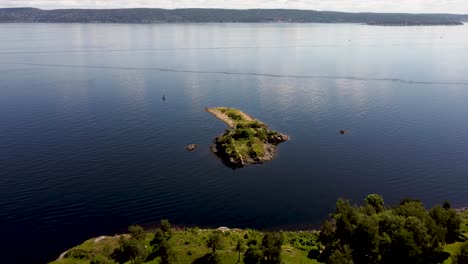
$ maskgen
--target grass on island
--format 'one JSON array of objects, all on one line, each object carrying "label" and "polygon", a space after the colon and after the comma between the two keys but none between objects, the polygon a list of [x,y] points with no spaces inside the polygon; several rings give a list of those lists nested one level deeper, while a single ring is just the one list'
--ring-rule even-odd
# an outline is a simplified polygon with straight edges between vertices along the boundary
[{"label": "grass on island", "polygon": [[[186,228],[188,229],[175,230],[170,240],[173,244],[177,259],[177,263],[183,264],[200,263],[196,261],[212,251],[207,246],[207,242],[210,235],[218,230],[212,229],[206,230],[202,230],[198,228]],[[308,253],[312,247],[317,246],[315,243],[318,235],[318,231],[297,231],[293,232],[284,232],[285,243],[282,247],[282,258],[284,263],[299,264],[317,264],[320,263],[307,257]],[[82,244],[71,249],[69,252],[75,252],[76,259],[69,256],[62,259],[51,262],[51,264],[81,264],[90,263],[90,259],[98,255],[110,256],[114,249],[118,248],[119,235],[103,239],[97,242],[93,239],[87,240]],[[221,249],[216,250],[221,258],[221,263],[225,264],[244,263],[242,259],[243,253],[241,255],[241,261],[238,263],[239,253],[235,251],[237,241],[240,239],[245,243],[251,239],[257,239],[261,244],[262,233],[255,230],[242,230],[236,229],[223,232],[223,245]],[[150,242],[154,237],[154,233],[150,232],[146,235],[145,244],[151,249]],[[160,261],[159,257],[144,263],[158,264]]]},{"label": "grass on island", "polygon": [[237,109],[221,107],[212,108],[212,110],[218,111],[225,115],[230,120],[223,120],[229,124],[232,122],[233,130],[227,130],[224,134],[217,138],[216,143],[220,146],[226,155],[235,160],[244,160],[247,158],[257,160],[265,155],[265,143],[274,142],[276,137],[280,136],[280,133],[269,130],[266,125],[248,116]]}]

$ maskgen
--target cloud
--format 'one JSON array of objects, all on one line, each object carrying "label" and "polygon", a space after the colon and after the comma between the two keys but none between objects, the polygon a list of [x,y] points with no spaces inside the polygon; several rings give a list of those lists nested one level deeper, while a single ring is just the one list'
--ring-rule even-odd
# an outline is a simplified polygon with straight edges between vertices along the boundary
[{"label": "cloud", "polygon": [[231,8],[240,9],[263,8],[285,8],[302,9],[325,10],[356,12],[395,12],[418,13],[463,13],[468,14],[468,0],[0,0],[0,7],[34,7],[46,9],[73,8],[132,8],[136,7],[157,8]]}]

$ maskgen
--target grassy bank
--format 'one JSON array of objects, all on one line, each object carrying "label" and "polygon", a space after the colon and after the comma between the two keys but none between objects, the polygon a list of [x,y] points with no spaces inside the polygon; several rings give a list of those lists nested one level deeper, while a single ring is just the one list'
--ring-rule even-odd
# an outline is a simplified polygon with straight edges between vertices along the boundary
[{"label": "grassy bank", "polygon": [[372,194],[366,197],[363,205],[355,205],[346,200],[338,199],[335,212],[323,224],[319,231],[288,231],[262,232],[254,230],[230,229],[226,228],[210,229],[188,228],[172,228],[168,220],[162,220],[159,228],[147,231],[138,226],[130,226],[128,235],[104,236],[89,240],[69,250],[53,263],[88,263],[92,264],[137,263],[173,264],[177,263],[198,264],[226,264],[230,263],[259,264],[294,264],[305,263],[352,264],[392,264],[396,263],[453,264],[468,263],[468,212],[453,210],[448,202],[426,209],[421,201],[410,199],[403,199],[398,206],[386,207],[382,195]]},{"label": "grassy bank", "polygon": [[[199,263],[205,256],[211,252],[211,248],[207,247],[207,242],[212,234],[220,231],[217,229],[179,228],[174,230],[171,239],[177,259],[177,263],[186,264]],[[308,258],[309,252],[315,248],[319,248],[319,244],[318,240],[319,231],[289,231],[283,233],[285,238],[285,242],[281,247],[281,252],[283,263],[300,264],[319,264],[317,260]],[[112,252],[119,248],[119,243],[120,235],[106,236],[90,239],[79,245],[69,250],[62,259],[51,262],[51,264],[88,264],[94,259],[99,256],[107,257],[112,255]],[[223,238],[223,245],[217,251],[221,259],[221,263],[231,264],[233,263],[243,263],[243,256],[244,252],[241,252],[241,257],[240,262],[238,262],[239,254],[236,250],[237,241],[241,241],[244,243],[252,239],[260,240],[264,233],[254,230],[231,229],[222,232]],[[464,242],[459,241],[445,245],[444,250],[452,256],[456,254]],[[468,213],[464,212],[459,214],[463,220],[461,227],[462,236],[468,238]],[[153,251],[153,247],[150,242],[154,239],[154,232],[149,231],[146,235],[144,239],[149,251]],[[152,263],[156,264],[160,263],[160,258],[155,259],[142,263]],[[442,264],[452,264],[452,257],[448,257]],[[105,262],[95,262],[98,263],[107,263]]]},{"label": "grassy bank", "polygon": [[[171,240],[178,263],[183,264],[202,263],[203,257],[210,253],[211,249],[207,247],[207,242],[212,234],[220,231],[215,229],[209,229],[190,228],[186,229],[174,229]],[[107,236],[101,239],[97,238],[89,239],[82,244],[70,249],[64,258],[50,263],[52,264],[69,264],[73,263],[80,264],[90,263],[90,261],[98,256],[110,256],[114,250],[118,249],[120,236]],[[297,231],[295,232],[284,232],[285,242],[282,248],[282,258],[285,263],[298,264],[309,263],[313,264],[318,262],[307,257],[309,252],[316,244],[318,233],[317,231]],[[256,239],[260,240],[263,235],[260,231],[233,229],[222,232],[223,239],[222,246],[217,252],[221,258],[221,263],[231,264],[238,263],[244,263],[242,259],[243,251],[241,255],[241,261],[237,262],[240,254],[236,250],[236,245],[239,240],[246,244],[249,239]],[[154,232],[148,232],[145,238],[145,244],[151,252],[153,248],[150,243],[154,238]],[[160,263],[160,258],[155,259],[144,263]],[[131,261],[126,262],[131,264]]]}]

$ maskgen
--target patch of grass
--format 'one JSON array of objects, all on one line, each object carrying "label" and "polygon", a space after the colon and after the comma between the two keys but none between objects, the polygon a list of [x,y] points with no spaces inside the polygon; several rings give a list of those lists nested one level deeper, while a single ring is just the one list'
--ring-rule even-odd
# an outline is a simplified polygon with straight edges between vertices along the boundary
[{"label": "patch of grass", "polygon": [[65,258],[63,259],[54,261],[49,263],[50,264],[89,264],[90,262],[90,260],[83,260],[71,258]]},{"label": "patch of grass", "polygon": [[[462,217],[461,231],[461,235],[460,240],[468,240],[468,212],[463,212],[465,213],[460,213],[461,219]],[[452,256],[459,252],[461,245],[466,242],[464,241],[458,241],[454,243],[448,244],[444,247],[444,251],[448,253]],[[444,261],[443,264],[451,264],[452,262],[452,258],[450,257]]]}]

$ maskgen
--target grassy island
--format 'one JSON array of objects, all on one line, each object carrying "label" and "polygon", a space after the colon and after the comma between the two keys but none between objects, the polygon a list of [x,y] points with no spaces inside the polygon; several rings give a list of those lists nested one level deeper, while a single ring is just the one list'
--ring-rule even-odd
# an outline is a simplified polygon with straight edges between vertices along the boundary
[{"label": "grassy island", "polygon": [[242,167],[248,164],[261,164],[274,158],[276,147],[279,143],[289,140],[288,136],[275,131],[269,130],[267,125],[255,119],[241,111],[233,108],[221,107],[215,107],[205,109],[216,117],[226,123],[231,129],[226,130],[225,133],[219,136],[215,140],[215,144],[212,148],[213,152],[222,159],[225,164],[231,167]]}]

